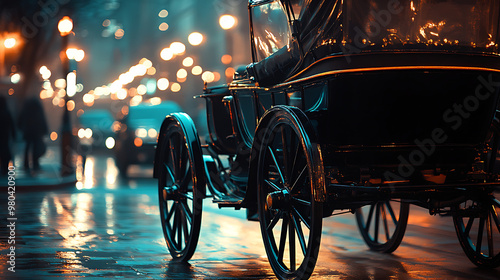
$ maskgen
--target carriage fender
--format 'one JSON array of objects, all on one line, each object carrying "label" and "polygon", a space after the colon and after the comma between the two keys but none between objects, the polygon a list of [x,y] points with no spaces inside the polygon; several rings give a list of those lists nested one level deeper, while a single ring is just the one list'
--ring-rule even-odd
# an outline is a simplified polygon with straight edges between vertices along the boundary
[{"label": "carriage fender", "polygon": [[199,176],[195,176],[196,183],[199,184],[201,194],[206,194],[205,170],[202,156],[202,152],[199,138],[196,129],[195,125],[193,121],[188,114],[184,113],[172,113],[166,117],[162,123],[158,136],[157,145],[155,152],[153,172],[153,177],[158,179],[159,173],[158,166],[160,158],[160,151],[159,147],[164,143],[166,136],[166,132],[169,125],[176,122],[180,123],[184,133],[185,137],[191,141],[192,153],[194,167],[197,168]]},{"label": "carriage fender", "polygon": [[[302,110],[296,107],[280,105],[281,106],[275,106],[267,111],[260,120],[255,132],[255,134],[251,149],[249,174],[257,175],[259,149],[261,144],[258,135],[261,135],[266,128],[271,119],[275,117],[276,113],[284,110],[287,113],[292,115],[301,129],[308,138],[312,148],[318,152],[313,154],[312,163],[316,168],[315,175],[317,183],[314,190],[314,199],[319,202],[326,202],[326,183],[320,145],[317,140],[317,133],[312,123]],[[256,176],[249,175],[248,184],[245,198],[241,204],[248,208],[257,207],[257,180]]]}]

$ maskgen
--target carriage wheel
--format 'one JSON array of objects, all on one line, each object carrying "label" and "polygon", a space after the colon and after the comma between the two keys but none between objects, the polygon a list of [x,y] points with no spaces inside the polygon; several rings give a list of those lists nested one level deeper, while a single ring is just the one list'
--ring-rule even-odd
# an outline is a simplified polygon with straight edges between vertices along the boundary
[{"label": "carriage wheel", "polygon": [[297,109],[274,109],[267,115],[272,118],[262,121],[264,128],[256,133],[262,138],[254,141],[262,141],[259,151],[257,178],[258,186],[258,202],[260,226],[267,255],[270,263],[277,277],[283,279],[306,279],[310,276],[314,269],[319,251],[322,226],[322,203],[315,200],[313,194],[318,185],[324,185],[322,160],[316,145],[312,145],[308,136],[297,113]]},{"label": "carriage wheel", "polygon": [[398,248],[404,236],[408,220],[409,212],[409,204],[398,201],[386,200],[382,201],[376,201],[371,204],[356,210],[356,219],[361,234],[366,243],[371,250],[386,253],[390,253]]},{"label": "carriage wheel", "polygon": [[458,205],[454,211],[453,218],[456,232],[460,243],[466,255],[474,264],[480,267],[485,267],[492,268],[500,266],[500,219],[499,215],[500,207],[500,202],[495,198],[493,194],[489,194],[481,197],[468,200]]},{"label": "carriage wheel", "polygon": [[184,122],[176,118],[168,126],[159,147],[160,151],[160,158],[158,163],[158,182],[160,213],[164,235],[169,251],[174,259],[180,261],[186,261],[191,258],[196,248],[200,231],[202,212],[202,195],[199,189],[204,177],[203,170],[199,165],[202,160],[201,150],[193,124],[189,122]]}]

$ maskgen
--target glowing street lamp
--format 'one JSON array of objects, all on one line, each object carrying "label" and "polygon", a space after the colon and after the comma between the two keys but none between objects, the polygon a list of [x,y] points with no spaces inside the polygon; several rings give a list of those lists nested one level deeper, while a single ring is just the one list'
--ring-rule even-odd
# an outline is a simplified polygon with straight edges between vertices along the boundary
[{"label": "glowing street lamp", "polygon": [[[68,108],[68,102],[70,99],[69,93],[64,96],[65,103],[62,123],[61,134],[61,175],[63,176],[70,175],[74,173],[74,169],[72,161],[72,155],[71,153],[73,149],[72,146],[71,123],[70,116]],[[69,57],[68,52],[68,35],[71,34],[73,27],[73,21],[68,16],[64,16],[58,23],[58,29],[62,37],[62,46],[61,57],[63,69],[63,77],[67,77],[70,73]]]},{"label": "glowing street lamp", "polygon": [[65,16],[59,21],[58,25],[58,29],[62,36],[64,37],[70,34],[73,28],[73,23],[72,19],[67,16]]},{"label": "glowing street lamp", "polygon": [[5,48],[9,49],[14,47],[16,44],[16,39],[14,38],[7,38],[6,40],[5,38],[4,44]]},{"label": "glowing street lamp", "polygon": [[196,46],[200,45],[203,41],[204,37],[201,33],[197,32],[192,32],[188,37],[188,41],[191,45]]},{"label": "glowing street lamp", "polygon": [[227,30],[233,28],[237,23],[237,18],[231,15],[225,14],[226,15],[222,15],[219,19],[219,23],[222,29]]}]

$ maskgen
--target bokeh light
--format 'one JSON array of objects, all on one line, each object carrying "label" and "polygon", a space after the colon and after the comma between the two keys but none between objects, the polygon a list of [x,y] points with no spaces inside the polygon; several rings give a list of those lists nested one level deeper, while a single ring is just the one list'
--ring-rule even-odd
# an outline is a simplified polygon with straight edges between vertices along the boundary
[{"label": "bokeh light", "polygon": [[183,63],[182,61],[183,66],[188,67],[192,66],[194,62],[193,58],[189,57],[185,57],[187,58],[184,58]]},{"label": "bokeh light", "polygon": [[235,17],[234,16],[225,14],[226,15],[222,15],[219,19],[219,23],[222,29],[226,30],[230,29],[236,25],[237,23],[237,21]]},{"label": "bokeh light", "polygon": [[164,31],[168,30],[169,26],[167,23],[163,22],[158,26],[160,27],[158,27],[160,31]]},{"label": "bokeh light", "polygon": [[179,92],[181,89],[181,85],[178,83],[172,83],[171,87],[171,91],[174,92]]},{"label": "bokeh light", "polygon": [[205,71],[202,75],[202,80],[208,83],[210,83],[214,81],[215,77],[215,75],[210,71]]},{"label": "bokeh light", "polygon": [[163,60],[167,61],[173,58],[174,54],[174,53],[171,48],[165,48],[160,52],[160,56]]},{"label": "bokeh light", "polygon": [[197,32],[192,32],[188,37],[188,41],[191,45],[196,46],[200,45],[203,41],[204,37],[201,33]]},{"label": "bokeh light", "polygon": [[166,9],[162,9],[159,13],[158,15],[160,18],[164,18],[168,16],[168,11]]},{"label": "bokeh light", "polygon": [[184,79],[182,78],[186,78],[188,73],[187,72],[185,69],[182,68],[178,70],[177,73],[177,78]]},{"label": "bokeh light", "polygon": [[221,57],[221,61],[223,64],[227,64],[226,65],[231,63],[232,61],[232,56],[228,54],[226,54]]},{"label": "bokeh light", "polygon": [[195,66],[191,69],[193,70],[191,71],[193,75],[199,75],[201,74],[203,70],[201,66]]},{"label": "bokeh light", "polygon": [[170,49],[172,50],[173,54],[178,55],[183,54],[185,52],[186,48],[184,44],[180,42],[174,42],[170,44]]},{"label": "bokeh light", "polygon": [[159,78],[157,82],[157,86],[159,90],[164,90],[168,89],[169,83],[168,79],[164,78]]}]

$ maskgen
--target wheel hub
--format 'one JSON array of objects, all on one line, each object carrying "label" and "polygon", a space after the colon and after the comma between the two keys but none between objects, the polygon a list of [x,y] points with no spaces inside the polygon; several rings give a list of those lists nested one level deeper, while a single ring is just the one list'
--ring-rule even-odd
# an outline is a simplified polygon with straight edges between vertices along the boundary
[{"label": "wheel hub", "polygon": [[268,209],[274,209],[276,210],[281,209],[285,210],[289,208],[290,206],[290,193],[285,189],[283,190],[277,191],[269,193],[266,198],[266,203],[268,207]]},{"label": "wheel hub", "polygon": [[174,186],[168,187],[164,187],[163,190],[163,199],[166,200],[170,197],[171,198],[179,192],[179,186],[176,184],[172,185]]}]

